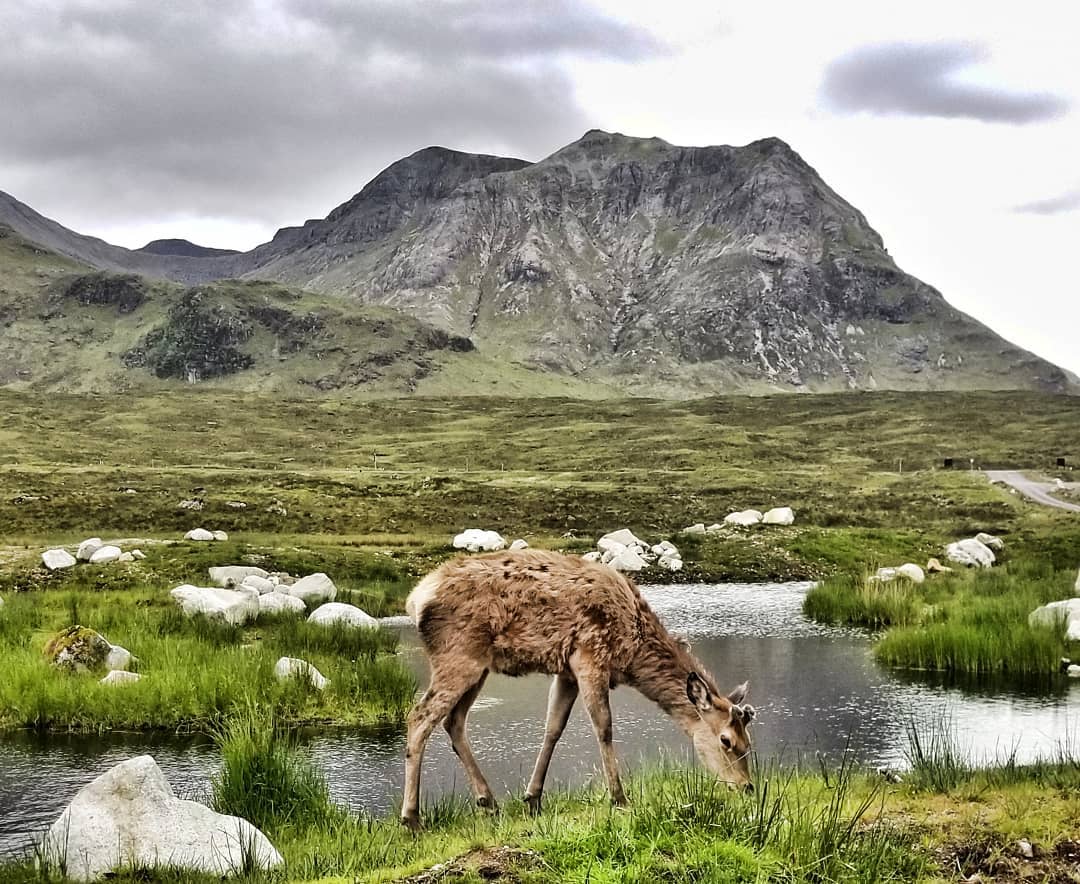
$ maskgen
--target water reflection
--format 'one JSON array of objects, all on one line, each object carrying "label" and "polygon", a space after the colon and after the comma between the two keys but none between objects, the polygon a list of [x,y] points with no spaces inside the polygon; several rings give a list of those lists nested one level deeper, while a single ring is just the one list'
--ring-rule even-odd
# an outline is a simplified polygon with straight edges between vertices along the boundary
[{"label": "water reflection", "polygon": [[[913,716],[950,718],[959,741],[980,757],[1001,756],[1014,752],[1022,759],[1053,752],[1062,741],[1080,738],[1080,684],[957,683],[932,674],[886,672],[871,660],[869,640],[860,632],[817,625],[801,616],[801,601],[809,584],[657,587],[645,591],[651,603],[672,630],[693,640],[694,650],[723,686],[751,680],[751,700],[760,712],[753,734],[759,757],[789,760],[819,752],[837,759],[849,744],[860,760],[873,765],[903,765],[907,727]],[[48,826],[80,786],[121,760],[145,752],[153,754],[178,792],[187,796],[205,793],[218,758],[205,739],[133,736],[39,738],[21,734],[0,740],[0,850],[24,846],[32,835]],[[547,681],[539,676],[516,679],[491,677],[469,721],[474,750],[497,795],[520,795],[542,737]],[[384,814],[398,802],[403,770],[403,734],[397,729],[358,733],[309,734],[304,739],[329,780],[335,798],[355,809]],[[632,766],[662,756],[685,760],[691,755],[687,740],[655,706],[625,687],[613,693],[616,743],[625,765]],[[579,704],[555,755],[549,785],[577,785],[596,775],[597,753],[588,718]],[[467,790],[465,777],[441,729],[429,743],[424,776],[425,795]],[[412,628],[397,620],[393,625],[402,631],[402,653],[424,683],[428,674]]]}]

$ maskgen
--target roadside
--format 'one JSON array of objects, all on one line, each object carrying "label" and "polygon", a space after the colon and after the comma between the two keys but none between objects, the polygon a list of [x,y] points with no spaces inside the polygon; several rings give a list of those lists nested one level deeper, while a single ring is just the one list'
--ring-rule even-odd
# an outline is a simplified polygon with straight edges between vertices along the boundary
[{"label": "roadside", "polygon": [[1064,501],[1054,497],[1049,492],[1056,489],[1067,489],[1078,483],[1064,483],[1038,482],[1027,478],[1023,473],[1018,471],[988,470],[986,474],[991,483],[1000,483],[1008,485],[1026,497],[1043,505],[1073,512],[1080,512],[1080,505]]}]

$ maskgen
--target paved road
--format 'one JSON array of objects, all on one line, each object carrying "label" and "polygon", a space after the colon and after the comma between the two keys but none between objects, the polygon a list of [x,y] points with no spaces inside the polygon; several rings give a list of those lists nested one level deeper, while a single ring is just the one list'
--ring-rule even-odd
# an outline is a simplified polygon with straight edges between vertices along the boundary
[{"label": "paved road", "polygon": [[1025,496],[1044,505],[1080,513],[1080,505],[1060,500],[1050,495],[1048,491],[1054,488],[1054,484],[1031,481],[1023,473],[1016,471],[986,471],[987,475],[991,481],[1001,482],[1011,486]]}]

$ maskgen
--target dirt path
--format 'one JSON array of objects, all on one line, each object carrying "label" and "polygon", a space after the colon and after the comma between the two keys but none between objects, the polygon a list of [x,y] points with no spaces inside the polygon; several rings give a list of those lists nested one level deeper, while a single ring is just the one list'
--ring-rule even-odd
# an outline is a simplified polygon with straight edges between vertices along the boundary
[{"label": "dirt path", "polygon": [[1022,473],[1018,471],[986,471],[988,478],[993,482],[1001,482],[1014,488],[1023,495],[1041,504],[1074,512],[1080,512],[1080,505],[1075,504],[1060,500],[1052,496],[1047,492],[1055,487],[1052,483],[1037,482],[1029,479]]}]

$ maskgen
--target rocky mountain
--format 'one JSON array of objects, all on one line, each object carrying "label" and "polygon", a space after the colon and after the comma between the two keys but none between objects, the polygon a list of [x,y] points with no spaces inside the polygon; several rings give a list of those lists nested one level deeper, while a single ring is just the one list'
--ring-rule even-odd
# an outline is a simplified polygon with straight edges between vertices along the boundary
[{"label": "rocky mountain", "polygon": [[390,307],[470,341],[488,358],[582,381],[614,384],[629,392],[688,397],[715,392],[780,390],[1024,388],[1073,392],[1076,378],[1011,344],[947,303],[940,293],[899,269],[862,213],[838,196],[794,150],[776,138],[737,147],[682,147],[595,130],[538,163],[429,148],[396,162],[324,219],[279,231],[272,241],[244,254],[216,257],[136,254],[70,232],[8,199],[0,199],[0,219],[33,240],[93,266],[194,283],[229,277],[272,280],[351,302]]},{"label": "rocky mountain", "polygon": [[137,251],[158,255],[202,258],[203,257],[216,257],[239,254],[238,250],[220,249],[201,246],[184,239],[169,238],[151,241]]}]

